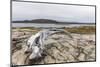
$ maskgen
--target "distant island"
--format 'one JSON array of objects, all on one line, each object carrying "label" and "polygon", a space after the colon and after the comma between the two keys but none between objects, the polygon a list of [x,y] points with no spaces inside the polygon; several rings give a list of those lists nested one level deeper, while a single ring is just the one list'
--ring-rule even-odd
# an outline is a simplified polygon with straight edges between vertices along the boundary
[{"label": "distant island", "polygon": [[33,20],[29,20],[17,21],[11,21],[14,23],[44,23],[48,24],[52,23],[57,24],[96,24],[94,23],[88,23],[76,22],[63,22],[54,20],[48,19],[37,19]]}]

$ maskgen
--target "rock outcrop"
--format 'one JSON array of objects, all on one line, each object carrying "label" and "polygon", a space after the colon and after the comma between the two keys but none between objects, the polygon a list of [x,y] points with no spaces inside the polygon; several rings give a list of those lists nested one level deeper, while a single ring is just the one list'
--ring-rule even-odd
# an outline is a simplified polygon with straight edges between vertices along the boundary
[{"label": "rock outcrop", "polygon": [[25,45],[26,43],[25,42],[30,35],[31,37],[31,33],[25,34],[25,31],[24,34],[22,34],[18,36],[14,36],[14,34],[11,35],[13,35],[12,42],[13,43],[12,46],[12,64],[17,65],[35,64],[42,64],[57,63],[73,62],[88,61],[95,61],[95,35],[93,34],[71,34],[73,37],[73,39],[68,36],[67,35],[62,33],[58,34],[55,34],[50,36],[46,39],[44,43],[45,47],[44,51],[42,55],[42,57],[31,60],[28,59],[28,56],[31,54],[25,54],[25,51],[24,50],[26,46]]}]

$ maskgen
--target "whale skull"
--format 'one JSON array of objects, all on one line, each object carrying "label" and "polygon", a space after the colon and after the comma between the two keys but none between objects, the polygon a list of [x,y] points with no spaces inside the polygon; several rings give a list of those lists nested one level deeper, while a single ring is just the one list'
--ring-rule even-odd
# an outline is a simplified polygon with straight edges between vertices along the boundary
[{"label": "whale skull", "polygon": [[26,46],[27,44],[27,49],[26,47],[25,52],[31,52],[31,53],[29,57],[29,59],[32,59],[41,57],[41,55],[43,51],[44,47],[43,43],[46,38],[50,35],[60,31],[61,32],[63,32],[70,36],[72,39],[72,37],[69,32],[64,31],[62,30],[54,29],[52,30],[43,30],[34,35],[31,36],[28,40]]}]

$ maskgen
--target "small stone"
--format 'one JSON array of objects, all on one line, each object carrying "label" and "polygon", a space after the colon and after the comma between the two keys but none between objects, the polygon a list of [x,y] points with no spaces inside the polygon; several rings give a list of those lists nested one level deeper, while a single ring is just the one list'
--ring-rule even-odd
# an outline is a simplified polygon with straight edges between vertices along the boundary
[{"label": "small stone", "polygon": [[79,61],[85,61],[85,54],[81,53],[80,54],[78,58]]}]

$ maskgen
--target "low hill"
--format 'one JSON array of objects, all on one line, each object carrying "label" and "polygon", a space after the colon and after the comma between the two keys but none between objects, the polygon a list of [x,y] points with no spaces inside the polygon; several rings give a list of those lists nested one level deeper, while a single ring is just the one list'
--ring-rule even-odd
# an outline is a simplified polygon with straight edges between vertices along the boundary
[{"label": "low hill", "polygon": [[88,23],[76,22],[63,22],[54,20],[48,19],[37,19],[33,20],[29,20],[19,21],[11,21],[14,23],[53,23],[66,24],[96,24],[94,23]]}]

